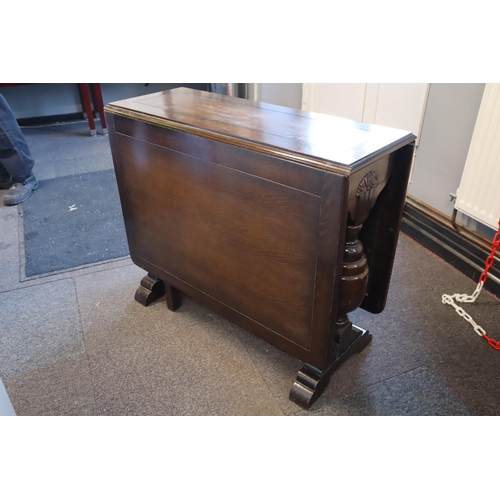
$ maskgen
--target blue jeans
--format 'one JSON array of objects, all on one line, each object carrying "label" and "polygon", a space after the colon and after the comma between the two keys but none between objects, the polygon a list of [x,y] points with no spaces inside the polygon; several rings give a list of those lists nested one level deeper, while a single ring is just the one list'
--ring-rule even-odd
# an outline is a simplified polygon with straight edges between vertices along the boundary
[{"label": "blue jeans", "polygon": [[31,174],[34,163],[29,148],[10,107],[3,96],[0,93],[0,176],[3,177],[9,175],[14,183],[24,182]]}]

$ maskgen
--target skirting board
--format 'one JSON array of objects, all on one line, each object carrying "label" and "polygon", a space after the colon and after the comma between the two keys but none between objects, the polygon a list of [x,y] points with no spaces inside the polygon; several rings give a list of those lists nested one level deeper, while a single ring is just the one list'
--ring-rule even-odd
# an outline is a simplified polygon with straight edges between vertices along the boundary
[{"label": "skirting board", "polygon": [[[491,247],[487,249],[472,238],[455,230],[450,222],[446,222],[414,204],[408,202],[405,207],[401,228],[401,231],[409,236],[460,271],[477,283],[484,269],[486,259],[490,253]],[[494,264],[490,271],[484,288],[500,298],[500,259],[496,255]]]},{"label": "skirting board", "polygon": [[76,121],[85,121],[87,120],[83,113],[79,112],[80,113],[75,113],[58,115],[42,116],[26,118],[22,118],[16,119],[20,127],[42,126],[45,125],[53,124]]}]

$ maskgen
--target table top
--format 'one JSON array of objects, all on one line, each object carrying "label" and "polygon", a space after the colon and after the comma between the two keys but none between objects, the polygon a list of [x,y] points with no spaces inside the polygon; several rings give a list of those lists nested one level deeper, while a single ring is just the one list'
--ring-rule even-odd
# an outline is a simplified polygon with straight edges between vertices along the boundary
[{"label": "table top", "polygon": [[110,103],[104,108],[107,113],[125,116],[247,148],[327,170],[349,173],[415,140],[415,136],[411,132],[354,121],[343,118],[217,94],[184,88],[169,90]]}]

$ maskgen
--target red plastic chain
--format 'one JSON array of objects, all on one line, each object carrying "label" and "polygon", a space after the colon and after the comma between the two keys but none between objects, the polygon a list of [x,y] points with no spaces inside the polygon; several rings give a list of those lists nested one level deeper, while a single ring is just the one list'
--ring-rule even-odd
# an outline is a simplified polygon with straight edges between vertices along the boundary
[{"label": "red plastic chain", "polygon": [[491,338],[485,334],[483,334],[483,337],[487,340],[488,344],[494,348],[495,349],[500,351],[500,341],[495,340]]},{"label": "red plastic chain", "polygon": [[490,255],[487,258],[485,262],[485,269],[479,278],[479,282],[485,283],[488,277],[489,271],[495,261],[495,254],[500,248],[500,220],[499,222],[499,228],[493,239],[492,243],[492,247]]},{"label": "red plastic chain", "polygon": [[[499,228],[493,239],[491,253],[487,258],[485,262],[485,269],[479,278],[479,282],[485,283],[488,277],[489,271],[495,261],[495,254],[500,248],[500,219],[499,221]],[[497,350],[500,350],[500,341],[495,340],[491,338],[485,334],[482,335],[487,341],[490,346]]]}]

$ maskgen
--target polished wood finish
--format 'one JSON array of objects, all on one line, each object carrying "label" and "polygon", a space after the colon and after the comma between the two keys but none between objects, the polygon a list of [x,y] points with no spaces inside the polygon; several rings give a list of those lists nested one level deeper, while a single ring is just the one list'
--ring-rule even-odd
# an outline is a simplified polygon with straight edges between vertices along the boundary
[{"label": "polished wood finish", "polygon": [[172,311],[176,311],[181,305],[182,296],[180,291],[172,286],[166,283],[165,288],[166,301],[168,309]]},{"label": "polished wood finish", "polygon": [[154,302],[164,295],[165,295],[165,286],[164,282],[148,273],[141,281],[139,287],[136,291],[135,296],[135,300],[144,306],[147,306]]},{"label": "polished wood finish", "polygon": [[[319,383],[303,385],[304,376],[294,384],[290,398],[307,408],[320,394],[333,370],[348,356],[364,347],[372,336],[351,324],[346,315],[365,301],[369,306],[385,304],[409,170],[414,137],[410,133],[272,105],[181,88],[113,103],[105,107],[114,162],[132,261],[165,284],[169,309],[179,308],[181,291],[306,363],[304,371],[315,375]],[[389,269],[376,274],[380,282],[371,286],[371,266],[377,267],[379,257]],[[382,203],[377,202],[386,191],[390,194]],[[368,244],[360,237],[365,232]]]},{"label": "polished wood finish", "polygon": [[320,370],[306,363],[299,371],[296,381],[293,384],[290,393],[290,399],[301,407],[307,409],[315,402],[327,385],[333,372],[337,369],[353,354],[361,351],[372,341],[372,336],[365,330],[352,325],[346,331],[346,335],[344,335],[345,343],[339,351],[334,361],[324,370]]}]

